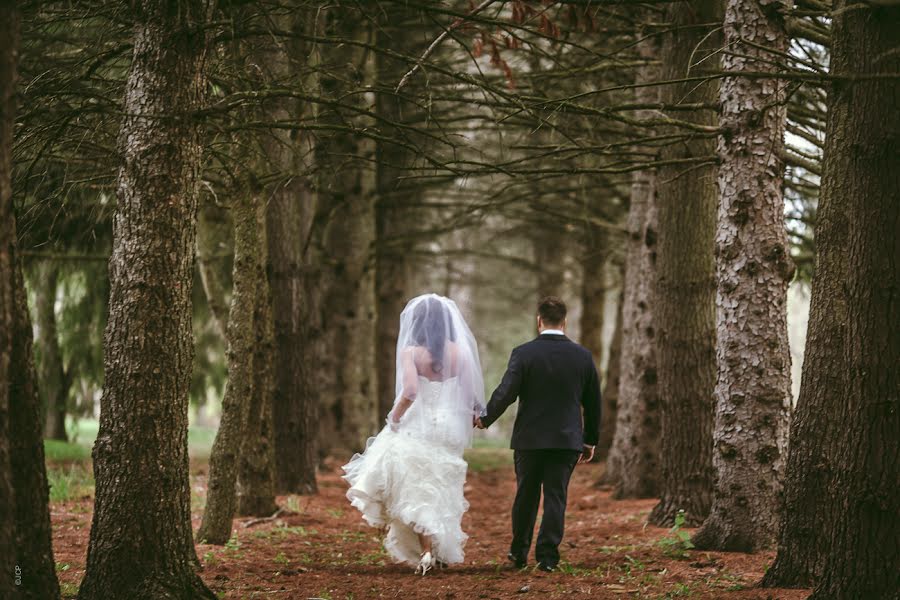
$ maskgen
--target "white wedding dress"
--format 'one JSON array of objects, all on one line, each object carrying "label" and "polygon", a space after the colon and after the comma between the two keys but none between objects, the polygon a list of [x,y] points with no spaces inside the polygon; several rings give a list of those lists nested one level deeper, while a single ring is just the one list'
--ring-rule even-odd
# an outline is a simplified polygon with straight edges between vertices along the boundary
[{"label": "white wedding dress", "polygon": [[415,565],[420,559],[421,548],[417,533],[431,536],[435,559],[448,564],[462,563],[464,559],[463,548],[468,537],[461,528],[462,516],[469,506],[463,494],[467,465],[462,456],[471,439],[473,409],[461,387],[459,376],[436,382],[419,375],[417,396],[396,427],[387,426],[376,436],[369,439],[364,453],[355,455],[344,468],[346,474],[343,478],[351,485],[347,496],[369,525],[389,528],[383,546],[396,561]]}]

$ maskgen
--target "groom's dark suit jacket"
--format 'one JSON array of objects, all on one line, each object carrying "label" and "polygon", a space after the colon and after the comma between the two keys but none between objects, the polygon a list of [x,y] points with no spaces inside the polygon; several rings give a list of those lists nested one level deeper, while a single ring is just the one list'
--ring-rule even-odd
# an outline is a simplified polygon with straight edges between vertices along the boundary
[{"label": "groom's dark suit jacket", "polygon": [[487,428],[519,397],[519,407],[509,447],[518,450],[547,449],[568,449],[581,451],[584,444],[597,445],[599,436],[600,404],[600,390],[598,376],[590,351],[559,334],[542,334],[535,339],[512,350],[507,370],[489,402],[481,423]]}]

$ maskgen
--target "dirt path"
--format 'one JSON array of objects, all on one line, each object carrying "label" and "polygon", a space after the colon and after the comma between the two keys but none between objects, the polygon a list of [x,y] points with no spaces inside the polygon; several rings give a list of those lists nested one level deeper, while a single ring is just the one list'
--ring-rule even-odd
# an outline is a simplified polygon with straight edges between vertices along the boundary
[{"label": "dirt path", "polygon": [[[407,566],[392,564],[382,551],[378,533],[365,525],[344,498],[345,485],[336,472],[322,473],[319,496],[280,498],[282,505],[292,508],[297,514],[245,528],[247,518],[237,521],[235,538],[225,548],[199,544],[196,549],[204,567],[203,578],[222,598],[327,599],[409,598],[474,599],[517,598],[673,598],[802,600],[810,593],[803,590],[761,590],[752,588],[772,559],[772,553],[748,554],[694,552],[659,540],[676,539],[667,530],[643,526],[653,501],[611,501],[609,493],[592,487],[602,467],[591,465],[578,467],[570,488],[566,536],[562,546],[563,567],[559,573],[545,574],[530,567],[522,571],[509,569],[504,561],[509,539],[509,512],[515,488],[514,476],[510,467],[469,474],[466,495],[472,506],[462,525],[469,536],[465,565],[417,578]],[[90,499],[53,505],[54,545],[66,596],[72,598],[83,575],[91,513]],[[201,476],[193,479],[195,500],[204,494]],[[200,512],[195,509],[195,530],[199,523]]]}]

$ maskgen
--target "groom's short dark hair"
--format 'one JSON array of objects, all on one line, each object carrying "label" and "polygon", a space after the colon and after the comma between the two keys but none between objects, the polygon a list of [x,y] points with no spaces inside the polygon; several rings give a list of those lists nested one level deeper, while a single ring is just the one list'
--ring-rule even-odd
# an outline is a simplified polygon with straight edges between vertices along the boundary
[{"label": "groom's short dark hair", "polygon": [[560,298],[553,296],[547,296],[540,300],[538,304],[538,314],[545,325],[549,326],[553,325],[555,326],[562,325],[566,317],[567,312],[567,308],[564,302]]}]

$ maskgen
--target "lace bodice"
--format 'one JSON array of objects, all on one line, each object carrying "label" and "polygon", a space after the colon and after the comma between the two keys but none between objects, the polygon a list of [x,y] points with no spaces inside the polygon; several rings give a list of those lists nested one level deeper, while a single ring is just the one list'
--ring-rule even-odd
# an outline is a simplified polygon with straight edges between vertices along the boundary
[{"label": "lace bodice", "polygon": [[452,377],[445,380],[431,380],[419,375],[418,382],[418,393],[416,399],[401,421],[400,431],[428,442],[440,444],[455,452],[461,452],[468,444],[471,438],[472,414],[461,397],[461,391],[458,377]]}]

